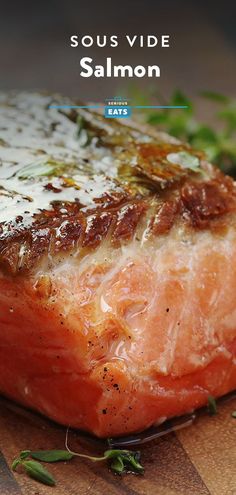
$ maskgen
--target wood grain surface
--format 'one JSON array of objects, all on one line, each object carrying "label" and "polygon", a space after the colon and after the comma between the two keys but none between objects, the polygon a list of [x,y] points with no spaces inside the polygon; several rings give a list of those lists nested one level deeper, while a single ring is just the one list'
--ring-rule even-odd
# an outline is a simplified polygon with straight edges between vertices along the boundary
[{"label": "wood grain surface", "polygon": [[[45,449],[64,448],[65,436],[65,428],[53,423],[37,414],[26,410],[3,398],[0,401],[0,447],[2,453],[0,457],[0,495],[155,495],[236,495],[236,419],[232,418],[231,414],[236,408],[236,401],[234,400],[220,406],[217,416],[211,417],[203,415],[190,427],[168,435],[141,447],[142,462],[145,467],[145,474],[141,476],[128,475],[121,477],[113,475],[108,469],[106,465],[96,464],[76,458],[69,462],[50,465],[50,470],[57,480],[57,486],[50,488],[30,479],[23,473],[12,473],[9,467],[14,457],[18,455],[21,450],[28,449]],[[70,432],[70,442],[72,449],[83,452],[102,453],[105,447],[98,442],[89,440],[76,432]]]}]

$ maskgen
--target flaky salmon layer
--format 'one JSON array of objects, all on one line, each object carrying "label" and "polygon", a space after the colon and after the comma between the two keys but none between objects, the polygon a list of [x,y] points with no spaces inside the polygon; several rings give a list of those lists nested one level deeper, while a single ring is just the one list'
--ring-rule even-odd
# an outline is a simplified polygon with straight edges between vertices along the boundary
[{"label": "flaky salmon layer", "polygon": [[203,154],[164,134],[140,128],[133,124],[125,126],[89,112],[50,108],[51,103],[72,103],[57,97],[29,94],[0,95],[0,392],[34,409],[63,424],[89,431],[101,437],[115,436],[142,430],[167,418],[187,412],[206,404],[209,394],[218,397],[236,388],[236,183],[207,162]]},{"label": "flaky salmon layer", "polygon": [[209,394],[217,397],[236,388],[236,264],[236,241],[235,218],[228,218],[229,227],[227,233],[189,232],[180,226],[173,228],[170,235],[143,247],[137,239],[125,247],[114,250],[105,243],[79,263],[74,257],[65,258],[60,264],[46,271],[43,264],[35,274],[24,279],[2,276],[0,281],[1,331],[0,362],[0,388],[3,393],[63,424],[87,430],[101,437],[120,435],[141,430],[164,419],[190,411],[206,403]]}]

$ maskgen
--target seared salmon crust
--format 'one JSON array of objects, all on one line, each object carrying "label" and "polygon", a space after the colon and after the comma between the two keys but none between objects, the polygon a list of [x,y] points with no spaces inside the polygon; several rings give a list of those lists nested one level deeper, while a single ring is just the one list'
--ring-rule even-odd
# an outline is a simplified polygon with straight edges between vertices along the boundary
[{"label": "seared salmon crust", "polygon": [[127,125],[105,119],[100,115],[82,109],[50,108],[52,104],[72,104],[68,99],[56,96],[18,93],[0,94],[0,391],[7,396],[54,419],[60,423],[89,431],[101,437],[122,435],[141,430],[167,418],[187,412],[206,404],[209,395],[220,396],[236,388],[236,185],[232,179],[207,162],[204,154],[162,133],[131,122]]}]

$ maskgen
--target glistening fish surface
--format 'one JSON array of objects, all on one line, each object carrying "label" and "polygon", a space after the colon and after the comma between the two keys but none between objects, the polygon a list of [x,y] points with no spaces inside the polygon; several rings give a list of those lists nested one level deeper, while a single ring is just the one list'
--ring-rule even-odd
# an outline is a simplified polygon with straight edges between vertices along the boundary
[{"label": "glistening fish surface", "polygon": [[131,123],[123,125],[86,110],[48,108],[54,104],[73,104],[68,99],[55,96],[22,93],[1,95],[0,122],[0,270],[0,389],[2,393],[29,407],[34,408],[60,423],[84,429],[102,437],[122,435],[142,430],[167,418],[187,412],[206,404],[209,395],[217,397],[234,389],[236,384],[235,354],[236,350],[236,231],[235,227],[236,193],[235,182],[206,161],[203,154],[166,135]]}]

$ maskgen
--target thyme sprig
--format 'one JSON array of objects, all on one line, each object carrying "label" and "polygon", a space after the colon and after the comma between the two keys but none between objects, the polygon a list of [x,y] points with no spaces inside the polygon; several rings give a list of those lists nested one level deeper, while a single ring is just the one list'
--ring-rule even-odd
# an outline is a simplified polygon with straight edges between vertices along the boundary
[{"label": "thyme sprig", "polygon": [[66,450],[41,450],[35,451],[27,450],[21,451],[18,457],[12,462],[12,470],[15,472],[20,465],[28,475],[41,483],[51,486],[55,485],[56,481],[52,474],[41,464],[41,462],[50,463],[65,461],[69,461],[75,457],[78,457],[86,459],[92,462],[107,462],[109,467],[113,473],[121,475],[126,473],[139,474],[143,473],[144,469],[140,462],[140,452],[127,450],[115,449],[107,449],[102,456],[93,456],[71,451],[68,445],[68,437],[69,429],[67,429],[65,444]]},{"label": "thyme sprig", "polygon": [[109,449],[104,452],[103,456],[92,456],[71,451],[68,445],[68,439],[69,429],[67,429],[65,444],[66,449],[71,455],[83,458],[90,460],[94,462],[108,461],[110,469],[117,474],[131,473],[136,474],[140,474],[144,472],[144,468],[140,463],[140,451],[134,451],[118,449]]},{"label": "thyme sprig", "polygon": [[29,476],[38,481],[42,483],[53,487],[56,483],[56,481],[52,474],[39,462],[28,458],[32,456],[30,451],[22,451],[17,459],[14,460],[12,464],[12,470],[16,472],[17,466],[21,466]]},{"label": "thyme sprig", "polygon": [[210,416],[216,415],[217,413],[217,406],[215,398],[213,396],[209,395],[208,398],[208,411]]}]

